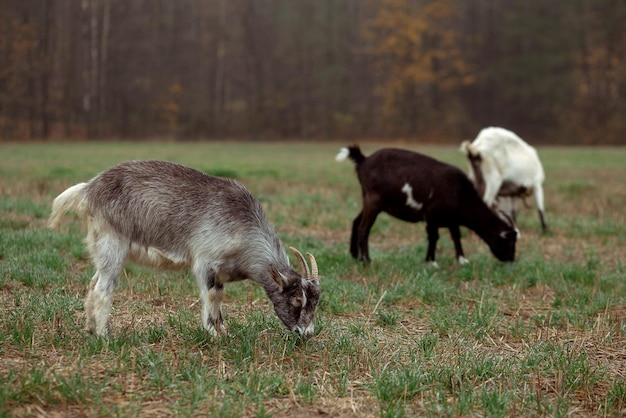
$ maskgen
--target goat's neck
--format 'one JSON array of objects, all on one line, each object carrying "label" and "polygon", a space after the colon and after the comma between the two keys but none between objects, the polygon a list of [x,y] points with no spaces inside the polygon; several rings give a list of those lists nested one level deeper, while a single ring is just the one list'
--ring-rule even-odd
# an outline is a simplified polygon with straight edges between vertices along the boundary
[{"label": "goat's neck", "polygon": [[480,160],[476,159],[471,159],[470,161],[472,168],[474,176],[474,181],[475,187],[481,197],[484,195],[485,187],[485,180],[482,171]]},{"label": "goat's neck", "polygon": [[494,235],[499,233],[499,227],[502,223],[502,220],[490,209],[485,205],[479,204],[481,205],[469,205],[468,209],[463,211],[461,225],[463,225],[475,232],[484,240],[488,239]]}]

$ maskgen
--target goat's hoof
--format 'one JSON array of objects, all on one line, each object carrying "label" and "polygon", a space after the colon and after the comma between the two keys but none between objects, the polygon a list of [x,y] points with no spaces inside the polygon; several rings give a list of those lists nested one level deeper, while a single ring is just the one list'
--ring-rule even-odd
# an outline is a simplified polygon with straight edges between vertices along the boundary
[{"label": "goat's hoof", "polygon": [[361,263],[362,265],[367,266],[371,263],[371,261],[369,257],[359,257],[358,256],[357,261]]},{"label": "goat's hoof", "polygon": [[87,331],[94,334],[104,338],[109,338],[111,335],[111,331],[110,322],[108,321],[104,324],[96,325],[92,328],[87,327]]},{"label": "goat's hoof", "polygon": [[222,324],[220,324],[217,329],[217,335],[220,336],[227,336],[228,334],[226,327]]},{"label": "goat's hoof", "polygon": [[91,335],[95,335],[96,336],[107,339],[111,337],[111,334],[109,330],[107,330],[103,332],[99,332],[94,329],[91,329],[85,328],[85,332]]},{"label": "goat's hoof", "polygon": [[222,323],[217,324],[209,323],[209,325],[205,327],[205,328],[212,337],[224,336],[228,335],[227,331],[225,327]]},{"label": "goat's hoof", "polygon": [[428,261],[427,263],[427,267],[437,269],[439,267],[437,262],[435,261]]}]

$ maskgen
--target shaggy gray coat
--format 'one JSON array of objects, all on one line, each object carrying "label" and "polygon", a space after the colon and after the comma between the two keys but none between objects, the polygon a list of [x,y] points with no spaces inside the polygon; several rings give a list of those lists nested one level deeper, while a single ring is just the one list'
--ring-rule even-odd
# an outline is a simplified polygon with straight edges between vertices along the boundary
[{"label": "shaggy gray coat", "polygon": [[108,334],[112,295],[126,259],[163,269],[190,267],[196,278],[202,302],[202,320],[204,327],[213,334],[224,331],[221,310],[221,299],[225,282],[252,279],[263,287],[274,306],[277,315],[288,329],[306,335],[313,334],[314,313],[321,293],[314,259],[309,253],[314,275],[310,273],[302,255],[292,248],[302,266],[302,274],[292,268],[281,242],[272,227],[266,220],[260,203],[237,181],[211,176],[181,165],[160,161],[133,161],[123,163],[104,171],[88,182],[70,187],[55,199],[50,220],[50,227],[57,227],[63,213],[73,209],[88,223],[87,246],[97,270],[92,280],[85,304],[87,328],[101,335]]}]

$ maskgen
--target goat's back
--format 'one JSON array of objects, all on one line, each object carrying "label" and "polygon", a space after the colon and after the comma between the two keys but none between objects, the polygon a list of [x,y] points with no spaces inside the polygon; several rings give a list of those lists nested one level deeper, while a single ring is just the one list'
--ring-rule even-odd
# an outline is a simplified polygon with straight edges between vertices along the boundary
[{"label": "goat's back", "polygon": [[115,166],[101,173],[91,180],[85,189],[88,214],[99,222],[104,222],[132,242],[182,254],[195,241],[228,239],[235,240],[244,232],[250,236],[260,232],[273,235],[273,231],[266,222],[259,202],[237,181],[211,176],[181,165],[160,161],[130,161]]},{"label": "goat's back", "polygon": [[477,137],[470,145],[472,153],[479,154],[484,161],[491,166],[496,167],[505,179],[522,179],[525,186],[531,186],[534,184],[543,182],[545,175],[536,150],[512,131],[498,127],[489,127],[481,130]]},{"label": "goat's back", "polygon": [[409,181],[417,183],[421,186],[437,187],[440,182],[448,183],[451,179],[455,185],[468,179],[464,172],[457,167],[437,160],[426,155],[407,150],[392,148],[385,148],[377,151],[366,158],[362,163],[357,166],[357,174],[362,185],[374,189],[393,189],[402,188],[403,184]]},{"label": "goat's back", "polygon": [[[474,200],[482,203],[473,185],[465,173],[457,167],[416,152],[392,148],[384,148],[372,154],[361,163],[357,165],[357,174],[362,187],[365,200],[377,200],[384,210],[394,216],[407,221],[418,221],[423,219],[424,214],[433,211],[455,211],[464,204]],[[411,198],[419,205],[423,205],[422,210],[414,211],[407,203],[407,184],[411,189]]]}]

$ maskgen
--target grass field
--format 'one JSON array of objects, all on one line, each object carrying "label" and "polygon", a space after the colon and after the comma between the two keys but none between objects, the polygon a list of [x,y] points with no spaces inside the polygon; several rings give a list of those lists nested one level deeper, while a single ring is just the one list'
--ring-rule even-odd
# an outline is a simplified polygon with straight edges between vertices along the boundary
[{"label": "grass field", "polygon": [[[0,416],[285,416],[294,417],[334,416],[622,416],[626,409],[626,148],[539,148],[547,176],[545,187],[549,234],[542,235],[534,208],[521,210],[518,223],[522,233],[516,263],[505,265],[495,260],[484,243],[466,229],[462,235],[469,265],[457,265],[448,232],[443,231],[437,254],[439,269],[425,267],[426,236],[423,224],[410,225],[381,214],[370,239],[372,263],[368,268],[356,264],[348,254],[349,229],[360,208],[360,190],[351,164],[333,161],[341,144],[173,143],[134,143],[0,144]],[[198,297],[194,279],[186,272],[159,272],[129,264],[115,293],[111,323],[113,336],[107,340],[84,332],[83,299],[93,270],[83,245],[84,230],[74,216],[67,216],[60,231],[47,230],[46,221],[53,198],[66,188],[122,160],[151,158],[177,161],[212,174],[238,178],[259,198],[285,244],[314,253],[320,267],[322,291],[314,338],[302,342],[284,330],[260,287],[251,281],[228,284],[223,308],[229,335],[212,339],[200,326]],[[463,156],[454,148],[402,144],[465,168]],[[362,148],[368,153],[381,146],[370,143]]]}]

